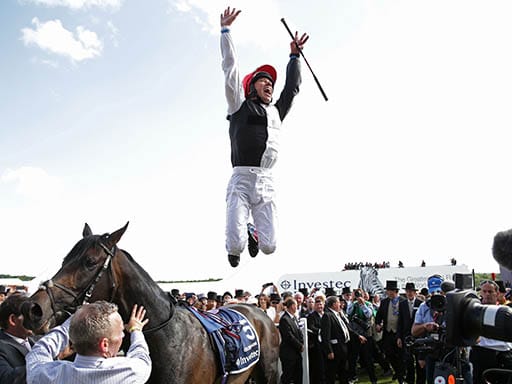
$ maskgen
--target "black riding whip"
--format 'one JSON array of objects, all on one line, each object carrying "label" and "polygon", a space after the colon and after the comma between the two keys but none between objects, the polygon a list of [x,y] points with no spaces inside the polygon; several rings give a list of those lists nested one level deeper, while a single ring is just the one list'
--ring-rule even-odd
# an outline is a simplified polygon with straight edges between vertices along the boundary
[{"label": "black riding whip", "polygon": [[[296,41],[295,44],[300,54],[304,60],[304,61],[307,65],[317,85],[325,100],[326,102],[328,99],[319,81],[313,71],[311,67],[297,43]],[[295,37],[292,33],[287,24],[284,18],[282,18],[281,21],[290,35],[293,41],[294,40],[295,42]]]}]

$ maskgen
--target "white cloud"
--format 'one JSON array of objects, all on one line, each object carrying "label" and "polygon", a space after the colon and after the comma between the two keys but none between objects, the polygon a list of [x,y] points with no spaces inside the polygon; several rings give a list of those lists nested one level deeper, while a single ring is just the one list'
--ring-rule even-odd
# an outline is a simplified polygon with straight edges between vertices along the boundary
[{"label": "white cloud", "polygon": [[117,10],[121,7],[123,0],[25,0],[25,2],[32,3],[49,7],[57,7],[61,6],[76,10],[81,9],[85,9],[93,7],[97,7],[99,8]]},{"label": "white cloud", "polygon": [[56,177],[50,175],[43,169],[36,167],[23,166],[15,170],[7,169],[0,177],[0,182],[6,184],[12,183],[16,185],[15,189],[18,194],[24,197],[34,200],[53,200],[57,198],[61,195],[62,187],[62,182]]},{"label": "white cloud", "polygon": [[25,28],[22,29],[22,39],[25,45],[34,44],[38,46],[42,49],[57,54],[69,57],[73,61],[80,61],[93,58],[101,54],[103,46],[96,33],[88,30],[81,26],[76,27],[76,35],[72,32],[64,28],[60,20],[53,20],[41,23],[38,18],[34,18],[31,23],[35,25],[35,29]]},{"label": "white cloud", "polygon": [[112,42],[115,47],[118,47],[119,43],[118,41],[119,29],[114,25],[112,21],[108,21],[107,23],[107,27],[110,32],[110,38]]}]

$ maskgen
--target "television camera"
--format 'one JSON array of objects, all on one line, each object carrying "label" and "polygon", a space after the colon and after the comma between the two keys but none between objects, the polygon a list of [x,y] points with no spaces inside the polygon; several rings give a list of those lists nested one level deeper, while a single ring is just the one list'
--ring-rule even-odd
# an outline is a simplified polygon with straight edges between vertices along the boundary
[{"label": "television camera", "polygon": [[[414,351],[418,353],[445,355],[436,364],[434,375],[436,384],[452,384],[464,382],[463,367],[461,356],[467,346],[475,345],[479,336],[502,341],[512,342],[512,335],[509,331],[512,327],[512,308],[507,306],[489,305],[482,305],[476,293],[468,283],[471,279],[467,276],[454,276],[456,289],[447,293],[446,296],[432,297],[430,304],[436,311],[444,313],[444,324],[440,324],[438,332],[427,337],[407,340],[406,345]],[[503,267],[512,270],[512,229],[496,233],[494,238],[492,250],[494,259]],[[501,369],[490,369],[484,372],[484,378],[489,382],[493,382],[487,374],[500,374],[507,378],[512,375],[512,371]],[[452,356],[452,362],[447,364],[447,357]]]},{"label": "television camera", "polygon": [[[483,305],[474,290],[467,286],[467,276],[453,276],[456,282],[464,282],[463,286],[456,284],[456,288],[445,295],[434,295],[430,300],[431,309],[444,314],[444,323],[440,324],[438,332],[434,333],[427,337],[407,340],[406,345],[415,353],[433,356],[437,361],[434,374],[436,384],[452,384],[464,382],[465,362],[463,357],[465,353],[465,347],[476,345],[480,336],[497,340],[512,342],[512,335],[509,331],[512,327],[512,308],[507,306],[489,305]],[[498,263],[508,269],[512,269],[512,230],[500,232],[494,237],[493,256]],[[484,377],[495,371],[510,376],[512,372],[507,370],[492,369],[484,372]]]}]

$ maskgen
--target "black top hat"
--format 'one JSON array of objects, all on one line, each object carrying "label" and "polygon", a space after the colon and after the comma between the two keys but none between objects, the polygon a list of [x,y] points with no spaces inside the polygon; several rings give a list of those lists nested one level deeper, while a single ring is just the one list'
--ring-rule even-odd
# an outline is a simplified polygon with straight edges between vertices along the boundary
[{"label": "black top hat", "polygon": [[217,293],[213,291],[209,291],[208,293],[207,291],[207,299],[210,300],[216,300],[217,298]]},{"label": "black top hat", "polygon": [[226,291],[222,296],[223,299],[225,296],[230,296],[232,299],[233,295],[228,291]]},{"label": "black top hat", "polygon": [[235,292],[235,298],[239,298],[244,296],[244,290],[242,289],[236,289]]},{"label": "black top hat", "polygon": [[7,294],[10,290],[10,289],[3,285],[0,285],[0,294]]},{"label": "black top hat", "polygon": [[325,289],[325,293],[326,297],[333,296],[337,295],[336,294],[334,288],[330,287],[326,287]]},{"label": "black top hat", "polygon": [[405,289],[406,291],[409,290],[417,291],[416,287],[415,289],[415,284],[412,282],[407,282],[405,286]]},{"label": "black top hat", "polygon": [[385,289],[388,290],[393,290],[397,291],[399,290],[398,285],[396,280],[387,280],[386,283]]},{"label": "black top hat", "polygon": [[497,280],[495,281],[499,288],[499,292],[502,293],[506,293],[506,289],[503,281],[501,280]]},{"label": "black top hat", "polygon": [[306,288],[299,288],[299,292],[301,292],[305,297],[309,295],[308,289]]},{"label": "black top hat", "polygon": [[343,287],[342,290],[342,295],[346,294],[350,294],[351,292],[351,288],[349,287]]}]

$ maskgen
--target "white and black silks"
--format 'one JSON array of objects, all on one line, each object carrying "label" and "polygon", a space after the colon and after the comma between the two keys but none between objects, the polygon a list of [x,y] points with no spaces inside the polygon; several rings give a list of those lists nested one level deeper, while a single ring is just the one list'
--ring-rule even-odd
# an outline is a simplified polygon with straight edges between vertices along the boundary
[{"label": "white and black silks", "polygon": [[300,61],[297,56],[291,56],[287,67],[285,85],[277,101],[273,104],[266,105],[255,98],[246,98],[241,80],[234,46],[229,31],[223,31],[221,38],[222,66],[225,77],[225,93],[228,105],[229,132],[231,143],[231,158],[233,173],[228,186],[226,199],[227,203],[226,247],[229,255],[240,255],[245,247],[247,240],[247,224],[251,213],[258,233],[259,249],[266,254],[274,252],[276,245],[275,225],[276,221],[276,211],[274,201],[274,186],[271,169],[276,162],[279,148],[279,135],[282,121],[289,111],[294,97],[298,93],[301,81],[300,70]]}]

